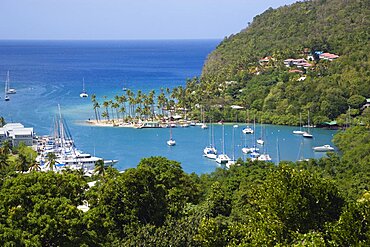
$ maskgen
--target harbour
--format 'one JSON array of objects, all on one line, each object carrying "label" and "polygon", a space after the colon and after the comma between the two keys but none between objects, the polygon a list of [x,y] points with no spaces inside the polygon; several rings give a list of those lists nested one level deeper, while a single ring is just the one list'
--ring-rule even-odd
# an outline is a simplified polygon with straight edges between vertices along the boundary
[{"label": "harbour", "polygon": [[[82,80],[84,77],[84,87],[90,96],[94,93],[101,101],[105,95],[108,99],[123,93],[122,86],[134,91],[141,90],[146,93],[154,89],[158,91],[162,88],[185,85],[187,78],[200,75],[202,66],[207,55],[218,44],[217,40],[196,41],[165,41],[77,42],[56,42],[26,41],[20,42],[2,41],[0,48],[0,78],[6,79],[7,71],[10,70],[12,84],[17,90],[17,94],[11,95],[11,101],[0,101],[0,114],[9,122],[22,122],[26,126],[32,126],[38,136],[51,134],[53,117],[57,114],[57,103],[61,106],[63,115],[68,124],[74,140],[79,149],[96,156],[120,161],[114,166],[121,171],[137,165],[142,157],[163,156],[181,162],[185,171],[199,174],[213,171],[220,166],[213,160],[203,157],[203,150],[209,143],[209,129],[202,129],[201,125],[172,128],[172,133],[177,145],[171,147],[166,144],[170,134],[168,128],[126,128],[108,127],[86,124],[86,120],[95,118],[90,97],[80,97]],[[315,138],[307,139],[291,134],[297,127],[264,125],[265,137],[265,148],[275,163],[279,160],[295,160],[324,157],[325,153],[314,152],[313,146],[332,145],[331,139],[335,131],[314,128],[310,130]],[[225,123],[225,152],[231,158],[246,158],[241,150],[246,142],[249,146],[251,135],[242,134],[245,122]],[[221,151],[222,125],[215,123],[214,128],[215,147]],[[256,137],[260,136],[261,125],[256,124]],[[234,148],[232,144],[232,132],[234,124],[239,126],[234,131]],[[157,52],[148,57],[148,50],[156,50]],[[34,50],[38,50],[37,55],[30,55]],[[18,53],[25,54],[17,58]]]}]

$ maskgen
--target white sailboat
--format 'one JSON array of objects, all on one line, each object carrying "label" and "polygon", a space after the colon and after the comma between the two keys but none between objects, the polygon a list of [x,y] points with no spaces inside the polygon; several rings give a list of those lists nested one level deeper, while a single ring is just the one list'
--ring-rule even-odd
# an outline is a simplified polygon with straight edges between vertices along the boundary
[{"label": "white sailboat", "polygon": [[[259,155],[259,158],[258,156],[257,160],[262,161],[270,161],[272,160],[271,156],[267,153],[267,145],[264,145],[263,148],[263,153]],[[267,141],[267,138],[266,139]]]},{"label": "white sailboat", "polygon": [[46,164],[48,161],[48,153],[54,153],[56,157],[55,161],[56,163],[56,169],[59,170],[67,168],[74,169],[82,169],[86,172],[89,171],[91,172],[94,168],[97,161],[103,160],[106,165],[112,165],[118,162],[117,160],[104,160],[103,159],[84,152],[76,148],[74,141],[66,125],[66,123],[63,119],[60,111],[60,107],[58,104],[59,116],[55,122],[54,135],[43,138],[41,142],[42,144],[36,149],[41,150],[36,160],[42,164],[41,169],[44,170],[48,170],[49,168]]},{"label": "white sailboat", "polygon": [[81,94],[80,92],[80,97],[83,98],[87,98],[88,96],[87,92],[86,92],[85,88],[84,77],[83,79],[83,88]]},{"label": "white sailboat", "polygon": [[264,145],[263,134],[263,130],[262,117],[261,119],[261,136],[257,141],[256,140],[257,144],[262,145]]},{"label": "white sailboat", "polygon": [[225,149],[224,132],[224,124],[222,127],[222,154],[219,154],[216,159],[216,162],[220,164],[225,164],[229,162],[230,160],[230,159],[226,153],[225,155]]},{"label": "white sailboat", "polygon": [[295,130],[294,129],[293,134],[299,135],[302,135],[306,132],[302,131],[302,129],[301,114],[300,112],[300,121],[299,119],[300,129],[299,130]]},{"label": "white sailboat", "polygon": [[211,126],[209,133],[209,142],[210,142],[209,146],[206,146],[203,151],[205,157],[209,158],[210,159],[216,159],[217,157],[217,149],[215,148],[214,141],[214,131],[212,123]]},{"label": "white sailboat", "polygon": [[9,101],[10,99],[8,95],[7,94],[7,81],[5,81],[5,85],[4,98],[5,101]]},{"label": "white sailboat", "polygon": [[12,88],[10,88],[10,80],[9,71],[7,71],[7,77],[6,81],[7,85],[6,93],[9,94],[16,94],[16,89]]},{"label": "white sailboat", "polygon": [[202,114],[201,112],[202,116],[202,121],[201,128],[204,129],[208,129],[208,127],[206,123],[205,124],[205,119],[204,112],[203,108],[201,108]]},{"label": "white sailboat", "polygon": [[226,167],[229,168],[233,165],[235,165],[236,161],[235,152],[235,129],[239,127],[238,125],[233,125],[232,134],[232,147],[233,151],[232,155],[232,159],[230,160],[226,163]]},{"label": "white sailboat", "polygon": [[308,110],[308,120],[307,131],[306,131],[301,135],[305,138],[313,138],[313,136],[309,131],[310,125],[311,127],[310,123],[310,119],[309,112]]},{"label": "white sailboat", "polygon": [[[257,152],[258,154],[259,148],[256,147],[254,143],[256,142],[255,132],[253,132],[253,145],[252,147],[248,147],[245,142],[245,146],[242,148],[242,152],[245,154],[249,154],[255,152]],[[255,118],[254,120],[253,129],[257,128],[256,127],[255,122]],[[245,141],[246,143],[246,138]]]},{"label": "white sailboat", "polygon": [[[173,146],[176,145],[176,141],[173,139],[172,134],[172,125],[173,124],[169,123],[170,134],[170,138],[167,142],[168,147],[169,146]],[[169,119],[171,120],[171,115]]]}]

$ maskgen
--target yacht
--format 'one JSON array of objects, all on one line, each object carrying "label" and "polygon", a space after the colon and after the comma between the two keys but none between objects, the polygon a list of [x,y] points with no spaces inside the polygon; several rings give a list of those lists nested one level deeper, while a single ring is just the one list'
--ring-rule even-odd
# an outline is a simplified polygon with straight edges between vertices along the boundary
[{"label": "yacht", "polygon": [[305,132],[301,135],[305,138],[313,138],[313,135],[308,132]]},{"label": "yacht", "polygon": [[214,141],[213,126],[212,124],[209,133],[209,146],[205,147],[203,151],[205,157],[209,158],[210,159],[216,159],[217,157],[217,149],[215,148]]},{"label": "yacht", "polygon": [[7,71],[6,86],[6,93],[9,94],[16,94],[16,89],[12,88],[10,88],[10,80],[9,71]]},{"label": "yacht", "polygon": [[[310,133],[308,128],[309,128],[311,127],[307,127],[307,131],[306,131],[301,135],[305,138],[313,138],[313,135]],[[308,122],[307,126],[311,126],[310,123],[309,110],[308,112]]]},{"label": "yacht", "polygon": [[294,129],[293,134],[299,135],[302,135],[306,132],[302,131],[301,115],[301,114],[300,112],[300,118],[299,122],[300,126],[299,130],[295,130]]},{"label": "yacht", "polygon": [[251,127],[247,126],[246,127],[242,129],[243,134],[253,134],[254,132],[254,131]]},{"label": "yacht", "polygon": [[48,160],[48,153],[54,153],[56,157],[55,159],[56,169],[61,170],[67,168],[74,169],[93,170],[97,161],[103,160],[106,165],[113,165],[119,161],[115,160],[104,160],[102,158],[96,157],[88,153],[86,153],[76,148],[74,141],[65,122],[60,113],[60,107],[59,110],[59,117],[55,120],[54,132],[53,136],[47,136],[38,141],[38,145],[37,149],[39,153],[36,159],[41,165],[42,170],[48,170],[47,164]]},{"label": "yacht", "polygon": [[231,160],[228,156],[227,154],[221,154],[217,156],[216,161],[217,163],[222,164],[226,164]]},{"label": "yacht", "polygon": [[10,99],[8,95],[7,94],[7,82],[5,82],[5,90],[4,99],[5,101],[9,101]]},{"label": "yacht", "polygon": [[80,97],[83,98],[87,98],[88,96],[87,91],[86,93],[84,80],[83,78],[83,88],[81,94],[80,92]]},{"label": "yacht", "polygon": [[256,142],[258,143],[256,144],[263,145],[264,145],[264,140],[263,142],[262,138],[259,138]]},{"label": "yacht", "polygon": [[272,159],[269,154],[261,154],[257,159],[257,160],[262,161],[271,161]]},{"label": "yacht", "polygon": [[225,164],[229,162],[231,160],[225,152],[225,147],[224,134],[225,136],[224,129],[224,124],[222,127],[222,154],[217,155],[216,162],[220,164]]},{"label": "yacht", "polygon": [[247,158],[251,159],[253,161],[258,159],[258,158],[261,154],[258,152],[252,152],[248,154]]},{"label": "yacht", "polygon": [[249,148],[247,147],[242,148],[242,152],[245,154],[256,152],[259,152],[259,148],[258,148],[254,146],[254,147]]},{"label": "yacht", "polygon": [[210,159],[216,159],[217,157],[217,152],[216,148],[215,148],[211,146],[207,147],[205,147],[203,151],[205,157],[209,158]]},{"label": "yacht", "polygon": [[173,146],[176,145],[176,141],[173,139],[171,139],[167,141],[167,145],[169,146]]},{"label": "yacht", "polygon": [[[176,141],[173,139],[172,135],[172,131],[173,123],[171,123],[169,122],[168,126],[169,124],[170,133],[170,137],[168,141],[167,140],[167,145],[170,146],[174,146],[176,145]],[[171,117],[170,118],[171,120]]]},{"label": "yacht", "polygon": [[329,145],[325,145],[321,146],[313,147],[313,150],[317,152],[323,152],[334,151],[334,148]]},{"label": "yacht", "polygon": [[249,122],[249,110],[247,110],[247,121],[246,125],[247,124],[245,128],[242,129],[242,133],[245,134],[253,134],[254,132],[254,131],[251,127],[250,128],[248,124]]}]

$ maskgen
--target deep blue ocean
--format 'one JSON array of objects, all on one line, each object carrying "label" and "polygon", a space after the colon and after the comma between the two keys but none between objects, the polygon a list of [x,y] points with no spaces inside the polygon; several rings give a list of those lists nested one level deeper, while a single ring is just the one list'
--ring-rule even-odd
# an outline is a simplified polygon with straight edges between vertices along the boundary
[{"label": "deep blue ocean", "polygon": [[[56,105],[60,104],[62,113],[67,122],[78,148],[106,159],[118,159],[117,168],[121,170],[136,166],[141,158],[160,155],[181,162],[185,171],[199,173],[211,172],[219,165],[201,156],[203,149],[209,142],[209,132],[198,127],[172,129],[177,145],[169,148],[165,143],[169,136],[169,129],[136,129],[87,126],[83,124],[84,120],[95,117],[90,98],[80,98],[83,77],[89,95],[96,94],[98,100],[103,101],[103,96],[110,98],[117,94],[123,94],[122,88],[126,87],[134,91],[140,90],[147,92],[154,89],[158,92],[160,88],[172,88],[179,85],[185,85],[186,79],[200,75],[206,56],[219,44],[219,40],[158,40],[154,41],[0,41],[0,114],[9,122],[21,122],[27,127],[33,127],[38,135],[51,134],[53,119],[58,110]],[[276,162],[278,155],[281,160],[296,160],[302,158],[319,158],[325,154],[312,152],[312,146],[330,144],[334,131],[312,129],[314,138],[310,140],[291,134],[295,127],[265,125],[264,130],[266,137],[265,149]],[[252,136],[245,140],[241,132],[244,123],[239,123],[239,128],[234,128],[234,147],[232,143],[232,125],[225,125],[225,149],[229,156],[242,157],[241,149],[245,142],[250,145]],[[10,73],[11,87],[17,90],[9,102],[4,102],[3,90],[8,69]],[[215,125],[215,144],[221,151],[221,125]],[[256,129],[258,137],[261,128],[257,124]]]}]

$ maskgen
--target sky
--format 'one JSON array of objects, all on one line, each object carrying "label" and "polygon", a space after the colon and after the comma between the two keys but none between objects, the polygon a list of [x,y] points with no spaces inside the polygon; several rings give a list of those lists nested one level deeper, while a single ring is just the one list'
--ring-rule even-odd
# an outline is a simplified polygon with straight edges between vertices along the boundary
[{"label": "sky", "polygon": [[95,40],[148,39],[221,39],[239,31],[246,27],[248,22],[251,22],[254,16],[271,7],[275,8],[296,2],[292,0],[0,0],[1,9],[0,20],[0,39],[45,39],[49,40],[80,39]]}]

